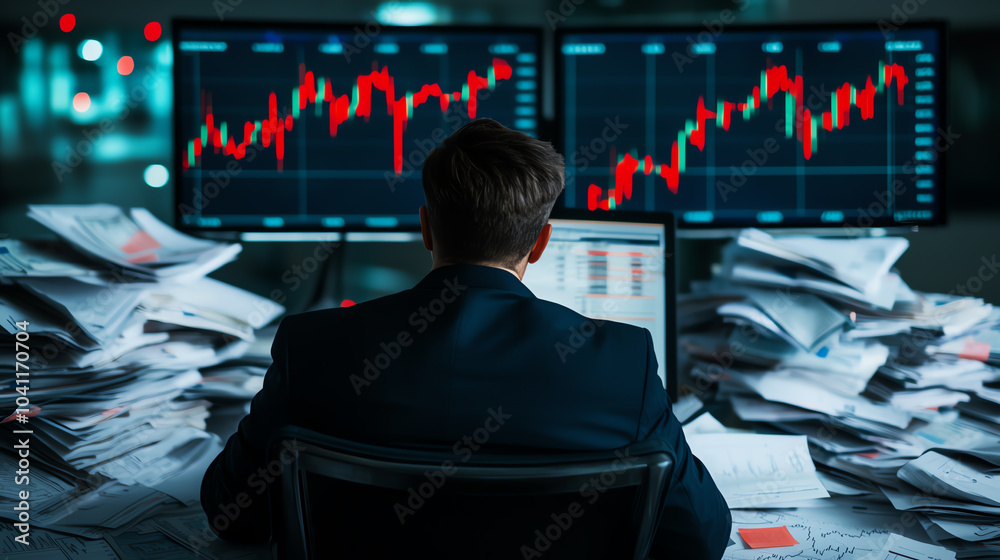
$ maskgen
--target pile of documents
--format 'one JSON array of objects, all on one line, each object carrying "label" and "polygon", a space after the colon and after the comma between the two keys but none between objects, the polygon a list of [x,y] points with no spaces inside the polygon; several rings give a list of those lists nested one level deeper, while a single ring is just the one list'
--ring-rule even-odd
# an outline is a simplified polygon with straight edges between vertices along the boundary
[{"label": "pile of documents", "polygon": [[909,486],[885,491],[886,495],[897,509],[921,513],[921,523],[932,538],[954,550],[964,557],[997,558],[1000,548],[1000,450],[994,445],[990,450],[985,448],[966,450],[934,449],[907,463],[899,471],[897,476]]},{"label": "pile of documents", "polygon": [[202,276],[233,260],[241,250],[241,245],[220,243],[191,237],[180,233],[160,221],[145,209],[133,208],[127,216],[118,207],[104,204],[82,206],[62,205],[30,205],[28,215],[53,231],[84,255],[138,276],[151,279],[164,278],[194,278]]},{"label": "pile of documents", "polygon": [[[134,209],[127,215],[116,206],[32,206],[29,214],[61,236],[60,241],[0,240],[0,349],[8,358],[25,351],[19,366],[7,359],[0,366],[9,382],[0,391],[0,416],[5,452],[0,452],[0,470],[14,473],[18,457],[13,454],[18,438],[30,438],[31,525],[91,538],[131,523],[170,503],[180,507],[197,502],[201,476],[222,447],[219,437],[206,431],[210,396],[222,390],[248,400],[261,381],[248,378],[245,367],[236,390],[206,380],[201,371],[227,366],[245,354],[255,341],[255,333],[285,311],[277,303],[204,276],[237,256],[241,246],[192,238],[175,231],[144,210]],[[2,484],[0,498],[14,503],[21,486]]]},{"label": "pile of documents", "polygon": [[[751,228],[727,245],[711,280],[693,284],[691,293],[680,300],[681,346],[689,358],[690,387],[718,386],[717,396],[730,402],[737,417],[762,431],[806,437],[821,480],[832,495],[888,500],[899,510],[913,511],[930,537],[958,552],[958,557],[1000,557],[1000,502],[994,502],[1000,482],[1000,371],[993,367],[1000,355],[1000,312],[978,298],[914,292],[892,268],[909,243],[900,238],[822,239],[811,237],[775,237]],[[980,486],[970,489],[962,484],[970,476]]]}]

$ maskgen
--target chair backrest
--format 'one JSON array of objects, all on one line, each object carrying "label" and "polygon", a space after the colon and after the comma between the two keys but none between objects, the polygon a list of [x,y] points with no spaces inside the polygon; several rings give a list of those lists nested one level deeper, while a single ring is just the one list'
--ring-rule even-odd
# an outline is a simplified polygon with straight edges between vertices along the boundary
[{"label": "chair backrest", "polygon": [[673,470],[673,454],[663,441],[648,440],[614,451],[534,454],[486,452],[460,456],[448,452],[380,447],[331,437],[298,427],[286,427],[269,445],[269,464],[281,461],[280,483],[268,485],[272,528],[271,544],[275,557],[300,559],[325,557],[350,558],[377,558],[382,553],[431,554],[437,558],[622,558],[646,559],[656,529],[664,492]]}]

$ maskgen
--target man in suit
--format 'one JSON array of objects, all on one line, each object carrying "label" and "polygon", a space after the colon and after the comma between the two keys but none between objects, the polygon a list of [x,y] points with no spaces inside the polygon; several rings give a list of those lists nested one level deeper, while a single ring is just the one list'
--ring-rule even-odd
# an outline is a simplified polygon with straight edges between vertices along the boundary
[{"label": "man in suit", "polygon": [[[534,297],[521,281],[528,265],[540,259],[552,231],[547,219],[564,183],[563,158],[550,145],[482,118],[459,129],[428,157],[422,175],[427,206],[420,208],[423,243],[433,256],[433,269],[413,289],[349,307],[288,316],[281,322],[272,347],[273,363],[249,412],[205,475],[200,496],[213,530],[224,539],[265,543],[270,532],[266,497],[260,493],[270,479],[263,456],[268,441],[282,423],[291,423],[345,439],[385,446],[442,448],[460,462],[485,447],[556,451],[614,449],[648,438],[658,438],[670,445],[677,458],[651,555],[656,558],[720,558],[728,542],[731,523],[729,511],[711,476],[690,450],[658,376],[651,335],[648,330],[607,320],[570,356],[557,350],[587,319],[572,310]],[[420,514],[403,509],[399,519]]]}]

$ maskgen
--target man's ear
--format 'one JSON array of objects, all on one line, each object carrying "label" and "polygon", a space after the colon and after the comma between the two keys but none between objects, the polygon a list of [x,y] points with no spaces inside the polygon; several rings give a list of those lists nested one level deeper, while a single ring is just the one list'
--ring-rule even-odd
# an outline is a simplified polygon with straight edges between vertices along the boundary
[{"label": "man's ear", "polygon": [[546,223],[540,232],[528,256],[528,263],[532,264],[538,261],[543,253],[551,236],[552,230],[551,224]]},{"label": "man's ear", "polygon": [[428,215],[426,206],[421,206],[419,209],[419,214],[422,238],[425,248],[429,251],[433,251],[433,241],[430,228]]}]

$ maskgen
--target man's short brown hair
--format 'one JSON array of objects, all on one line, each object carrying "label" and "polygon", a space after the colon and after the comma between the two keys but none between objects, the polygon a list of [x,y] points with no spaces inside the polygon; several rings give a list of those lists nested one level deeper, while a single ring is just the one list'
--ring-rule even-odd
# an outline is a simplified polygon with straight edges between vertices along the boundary
[{"label": "man's short brown hair", "polygon": [[491,119],[477,119],[457,130],[428,156],[422,172],[423,185],[435,248],[447,261],[459,263],[489,263],[514,268],[530,251],[564,185],[564,158],[550,144],[506,127]]}]

